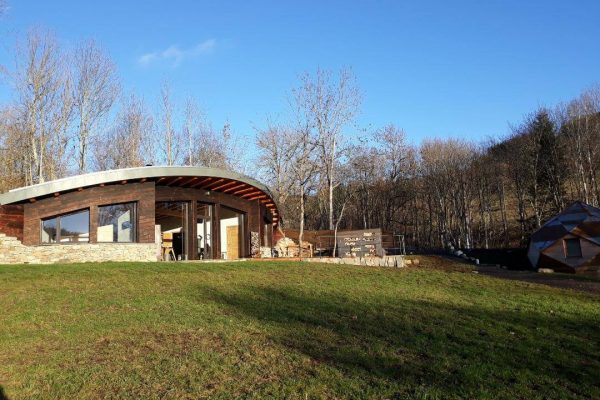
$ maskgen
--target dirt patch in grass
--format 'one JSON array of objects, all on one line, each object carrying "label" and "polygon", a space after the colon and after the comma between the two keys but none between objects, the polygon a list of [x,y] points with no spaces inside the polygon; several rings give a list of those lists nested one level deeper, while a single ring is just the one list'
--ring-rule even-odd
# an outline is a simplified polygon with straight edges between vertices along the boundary
[{"label": "dirt patch in grass", "polygon": [[416,256],[409,256],[406,258],[410,260],[415,259],[420,263],[411,265],[408,267],[415,268],[435,269],[437,270],[449,272],[472,272],[475,270],[473,264],[465,262],[459,258],[430,255],[420,255]]},{"label": "dirt patch in grass", "polygon": [[498,278],[546,285],[558,288],[575,290],[595,294],[600,294],[600,277],[596,276],[579,275],[558,273],[550,274],[538,273],[534,271],[504,269],[499,267],[486,265],[477,265],[463,261],[459,258],[451,257],[427,255],[411,257],[419,259],[420,263],[416,268],[427,268],[449,272],[454,272],[477,273]]},{"label": "dirt patch in grass", "polygon": [[549,274],[539,273],[532,271],[515,271],[492,266],[481,266],[476,269],[480,273],[497,278],[522,281],[527,282],[546,285],[559,288],[576,290],[590,293],[600,295],[600,278],[589,276],[579,276],[572,274],[565,274],[559,273]]}]

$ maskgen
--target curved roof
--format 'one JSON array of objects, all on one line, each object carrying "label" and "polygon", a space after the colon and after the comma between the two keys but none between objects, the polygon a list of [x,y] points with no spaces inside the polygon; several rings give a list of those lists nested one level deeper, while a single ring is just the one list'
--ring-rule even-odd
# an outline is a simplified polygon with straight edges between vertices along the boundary
[{"label": "curved roof", "polygon": [[158,184],[168,186],[189,187],[207,190],[223,192],[249,200],[259,200],[269,208],[273,214],[275,220],[279,219],[277,205],[268,187],[249,176],[222,169],[203,167],[179,166],[147,166],[97,172],[64,178],[21,188],[14,189],[0,195],[0,205],[18,203],[26,201],[35,201],[36,198],[54,195],[83,188],[115,183],[125,183],[135,181],[154,181]]}]

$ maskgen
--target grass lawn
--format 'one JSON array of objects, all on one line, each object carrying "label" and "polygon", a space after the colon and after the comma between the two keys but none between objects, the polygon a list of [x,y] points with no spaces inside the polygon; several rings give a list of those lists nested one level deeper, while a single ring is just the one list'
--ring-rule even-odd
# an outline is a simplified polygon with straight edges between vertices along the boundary
[{"label": "grass lawn", "polygon": [[43,266],[0,266],[0,399],[110,398],[114,399],[283,398],[470,399],[477,398],[529,399],[600,398],[600,296],[516,281],[501,280],[468,272],[438,270],[431,268],[396,269],[283,262],[244,262],[204,264],[117,263]]}]

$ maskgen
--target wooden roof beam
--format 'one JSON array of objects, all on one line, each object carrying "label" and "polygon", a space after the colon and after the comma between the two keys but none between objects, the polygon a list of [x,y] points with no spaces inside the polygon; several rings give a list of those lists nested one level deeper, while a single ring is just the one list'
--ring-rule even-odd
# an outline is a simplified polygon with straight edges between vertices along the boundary
[{"label": "wooden roof beam", "polygon": [[240,184],[231,187],[224,190],[223,189],[223,193],[227,193],[235,191],[242,188],[246,188],[247,186],[247,184],[237,182]]},{"label": "wooden roof beam", "polygon": [[215,178],[209,177],[208,177],[190,186],[190,188],[194,188],[204,184],[204,183],[209,182]]},{"label": "wooden roof beam", "polygon": [[252,187],[250,187],[233,192],[232,194],[238,196],[249,191],[257,190],[256,188],[251,186]]},{"label": "wooden roof beam", "polygon": [[216,191],[229,187],[233,185],[236,185],[238,182],[234,180],[232,180],[216,187],[214,187],[210,190]]},{"label": "wooden roof beam", "polygon": [[201,187],[202,189],[213,190],[210,188],[214,185],[217,185],[224,182],[226,180],[222,178],[220,179],[219,179],[214,182],[213,182]]},{"label": "wooden roof beam", "polygon": [[268,197],[266,194],[261,194],[263,195],[260,195],[248,198],[249,201],[257,200],[258,199],[262,199]]},{"label": "wooden roof beam", "polygon": [[240,197],[246,199],[247,199],[258,194],[262,194],[263,193],[259,190],[254,188],[254,190],[252,191],[239,196]]},{"label": "wooden roof beam", "polygon": [[189,179],[185,180],[181,182],[180,182],[179,186],[184,187],[193,182],[199,179],[198,177],[192,177]]},{"label": "wooden roof beam", "polygon": [[173,180],[173,179],[177,177],[165,177],[167,178],[163,179],[162,178],[157,181],[157,184],[168,186]]},{"label": "wooden roof beam", "polygon": [[170,186],[183,179],[183,177],[179,176],[181,177],[176,177],[175,179],[171,180],[167,183],[167,186]]}]

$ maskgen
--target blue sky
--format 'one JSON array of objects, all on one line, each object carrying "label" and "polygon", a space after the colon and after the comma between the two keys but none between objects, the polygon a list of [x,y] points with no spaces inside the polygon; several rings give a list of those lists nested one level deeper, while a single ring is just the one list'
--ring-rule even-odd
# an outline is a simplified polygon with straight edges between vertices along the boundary
[{"label": "blue sky", "polygon": [[[393,123],[405,129],[412,142],[418,143],[425,137],[461,137],[479,140],[508,133],[509,125],[540,105],[552,105],[575,97],[585,88],[600,81],[600,1],[209,1],[52,1],[8,0],[11,9],[0,22],[0,64],[12,65],[11,50],[18,36],[34,25],[53,29],[66,47],[84,38],[95,38],[116,60],[125,90],[142,94],[150,106],[157,100],[161,81],[172,81],[174,94],[182,100],[190,94],[198,99],[216,127],[229,120],[235,132],[242,135],[253,135],[253,125],[260,125],[267,116],[285,112],[286,94],[297,82],[299,74],[306,70],[352,68],[365,95],[359,123],[362,127],[377,127]],[[9,87],[0,85],[0,101],[10,96]]]}]

